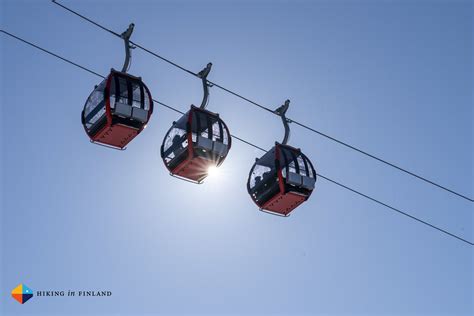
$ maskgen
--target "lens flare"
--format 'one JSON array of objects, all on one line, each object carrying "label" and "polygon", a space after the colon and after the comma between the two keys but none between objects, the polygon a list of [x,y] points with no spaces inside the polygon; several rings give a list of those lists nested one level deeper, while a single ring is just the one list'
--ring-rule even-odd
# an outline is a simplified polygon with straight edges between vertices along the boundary
[{"label": "lens flare", "polygon": [[215,166],[210,166],[207,171],[208,171],[208,175],[211,177],[214,177],[218,175],[219,173],[219,168]]}]

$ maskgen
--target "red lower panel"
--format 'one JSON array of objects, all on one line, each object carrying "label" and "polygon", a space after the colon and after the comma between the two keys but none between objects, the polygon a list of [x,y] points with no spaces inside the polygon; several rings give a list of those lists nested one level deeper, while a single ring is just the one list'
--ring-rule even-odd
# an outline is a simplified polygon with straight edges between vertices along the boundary
[{"label": "red lower panel", "polygon": [[292,192],[288,192],[285,194],[279,193],[274,197],[265,203],[262,207],[262,209],[277,213],[283,215],[287,215],[294,209],[306,200],[306,196],[304,195]]},{"label": "red lower panel", "polygon": [[183,162],[175,168],[172,172],[172,174],[194,181],[199,182],[206,178],[208,174],[208,167],[215,164],[211,161],[200,157],[193,157],[195,158],[188,159]]},{"label": "red lower panel", "polygon": [[110,145],[116,147],[123,148],[132,140],[138,135],[138,130],[121,124],[117,124],[110,127],[107,126],[94,136],[92,140],[99,143]]}]

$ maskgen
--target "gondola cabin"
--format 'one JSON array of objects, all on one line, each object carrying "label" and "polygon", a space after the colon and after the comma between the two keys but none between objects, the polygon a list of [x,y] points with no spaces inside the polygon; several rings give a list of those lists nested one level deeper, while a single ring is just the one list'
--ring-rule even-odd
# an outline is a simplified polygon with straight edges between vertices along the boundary
[{"label": "gondola cabin", "polygon": [[111,70],[111,73],[96,87],[87,100],[82,113],[82,123],[86,132],[90,138],[92,142],[119,149],[125,148],[146,126],[150,118],[153,111],[153,101],[149,90],[139,77],[135,77],[124,72]]},{"label": "gondola cabin", "polygon": [[208,168],[221,165],[225,159],[231,147],[231,137],[228,129],[226,125],[220,118],[218,114],[209,111],[192,105],[189,111],[185,114],[176,122],[175,121],[165,137],[161,149],[161,156],[165,164],[171,175],[193,182],[200,183],[208,176]]},{"label": "gondola cabin", "polygon": [[276,143],[274,147],[255,162],[250,172],[247,184],[248,193],[260,209],[277,215],[288,216],[290,212],[309,198],[315,186],[316,178],[316,172],[310,160],[299,149],[286,145]]}]

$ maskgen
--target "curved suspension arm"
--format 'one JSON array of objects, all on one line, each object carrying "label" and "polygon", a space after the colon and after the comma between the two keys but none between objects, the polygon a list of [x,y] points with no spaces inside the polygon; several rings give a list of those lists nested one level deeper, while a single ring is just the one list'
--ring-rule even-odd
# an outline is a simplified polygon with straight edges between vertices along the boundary
[{"label": "curved suspension arm", "polygon": [[128,69],[130,65],[131,53],[131,49],[136,48],[132,46],[131,46],[129,41],[134,28],[134,23],[131,23],[126,31],[121,34],[122,39],[124,39],[125,49],[125,58],[124,63],[122,68],[122,72],[127,72]]},{"label": "curved suspension arm", "polygon": [[285,134],[283,139],[282,144],[285,145],[287,144],[290,136],[290,129],[289,124],[290,120],[286,118],[286,112],[289,108],[290,100],[286,100],[284,104],[275,110],[275,113],[279,115],[281,117],[285,130]]},{"label": "curved suspension arm", "polygon": [[206,67],[197,74],[200,79],[201,77],[203,86],[204,94],[203,99],[200,107],[201,109],[205,109],[206,106],[208,101],[209,95],[209,85],[207,79],[207,77],[211,69],[212,65],[212,63],[208,63]]}]

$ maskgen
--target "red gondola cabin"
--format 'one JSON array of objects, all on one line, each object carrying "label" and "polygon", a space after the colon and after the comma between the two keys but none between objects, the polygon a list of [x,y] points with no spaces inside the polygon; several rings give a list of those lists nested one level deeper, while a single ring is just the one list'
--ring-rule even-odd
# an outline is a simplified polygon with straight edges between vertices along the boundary
[{"label": "red gondola cabin", "polygon": [[192,105],[190,110],[174,123],[166,135],[161,148],[161,156],[171,175],[188,180],[192,182],[201,183],[207,177],[209,167],[221,165],[230,150],[231,144],[231,137],[227,127],[217,114],[201,108]]},{"label": "red gondola cabin", "polygon": [[248,192],[254,201],[260,209],[283,216],[286,216],[294,209],[309,198],[315,186],[316,178],[316,172],[310,160],[299,149],[286,145],[276,143],[274,147],[264,155],[256,161],[250,172],[247,184]]},{"label": "red gondola cabin", "polygon": [[250,171],[247,183],[247,190],[252,199],[262,211],[282,216],[287,216],[297,207],[309,198],[315,186],[316,180],[316,172],[310,160],[303,154],[299,148],[295,148],[287,145],[290,134],[289,124],[290,120],[285,117],[290,104],[290,100],[286,100],[284,104],[273,112],[281,117],[285,130],[284,138],[281,144],[276,142],[274,147],[256,161]]},{"label": "red gondola cabin", "polygon": [[123,149],[129,143],[145,128],[149,120],[153,110],[153,101],[149,90],[139,77],[135,77],[123,72],[119,72],[112,69],[108,77],[101,82],[94,90],[89,97],[82,112],[82,123],[86,132],[90,138],[92,142],[119,149]]}]

